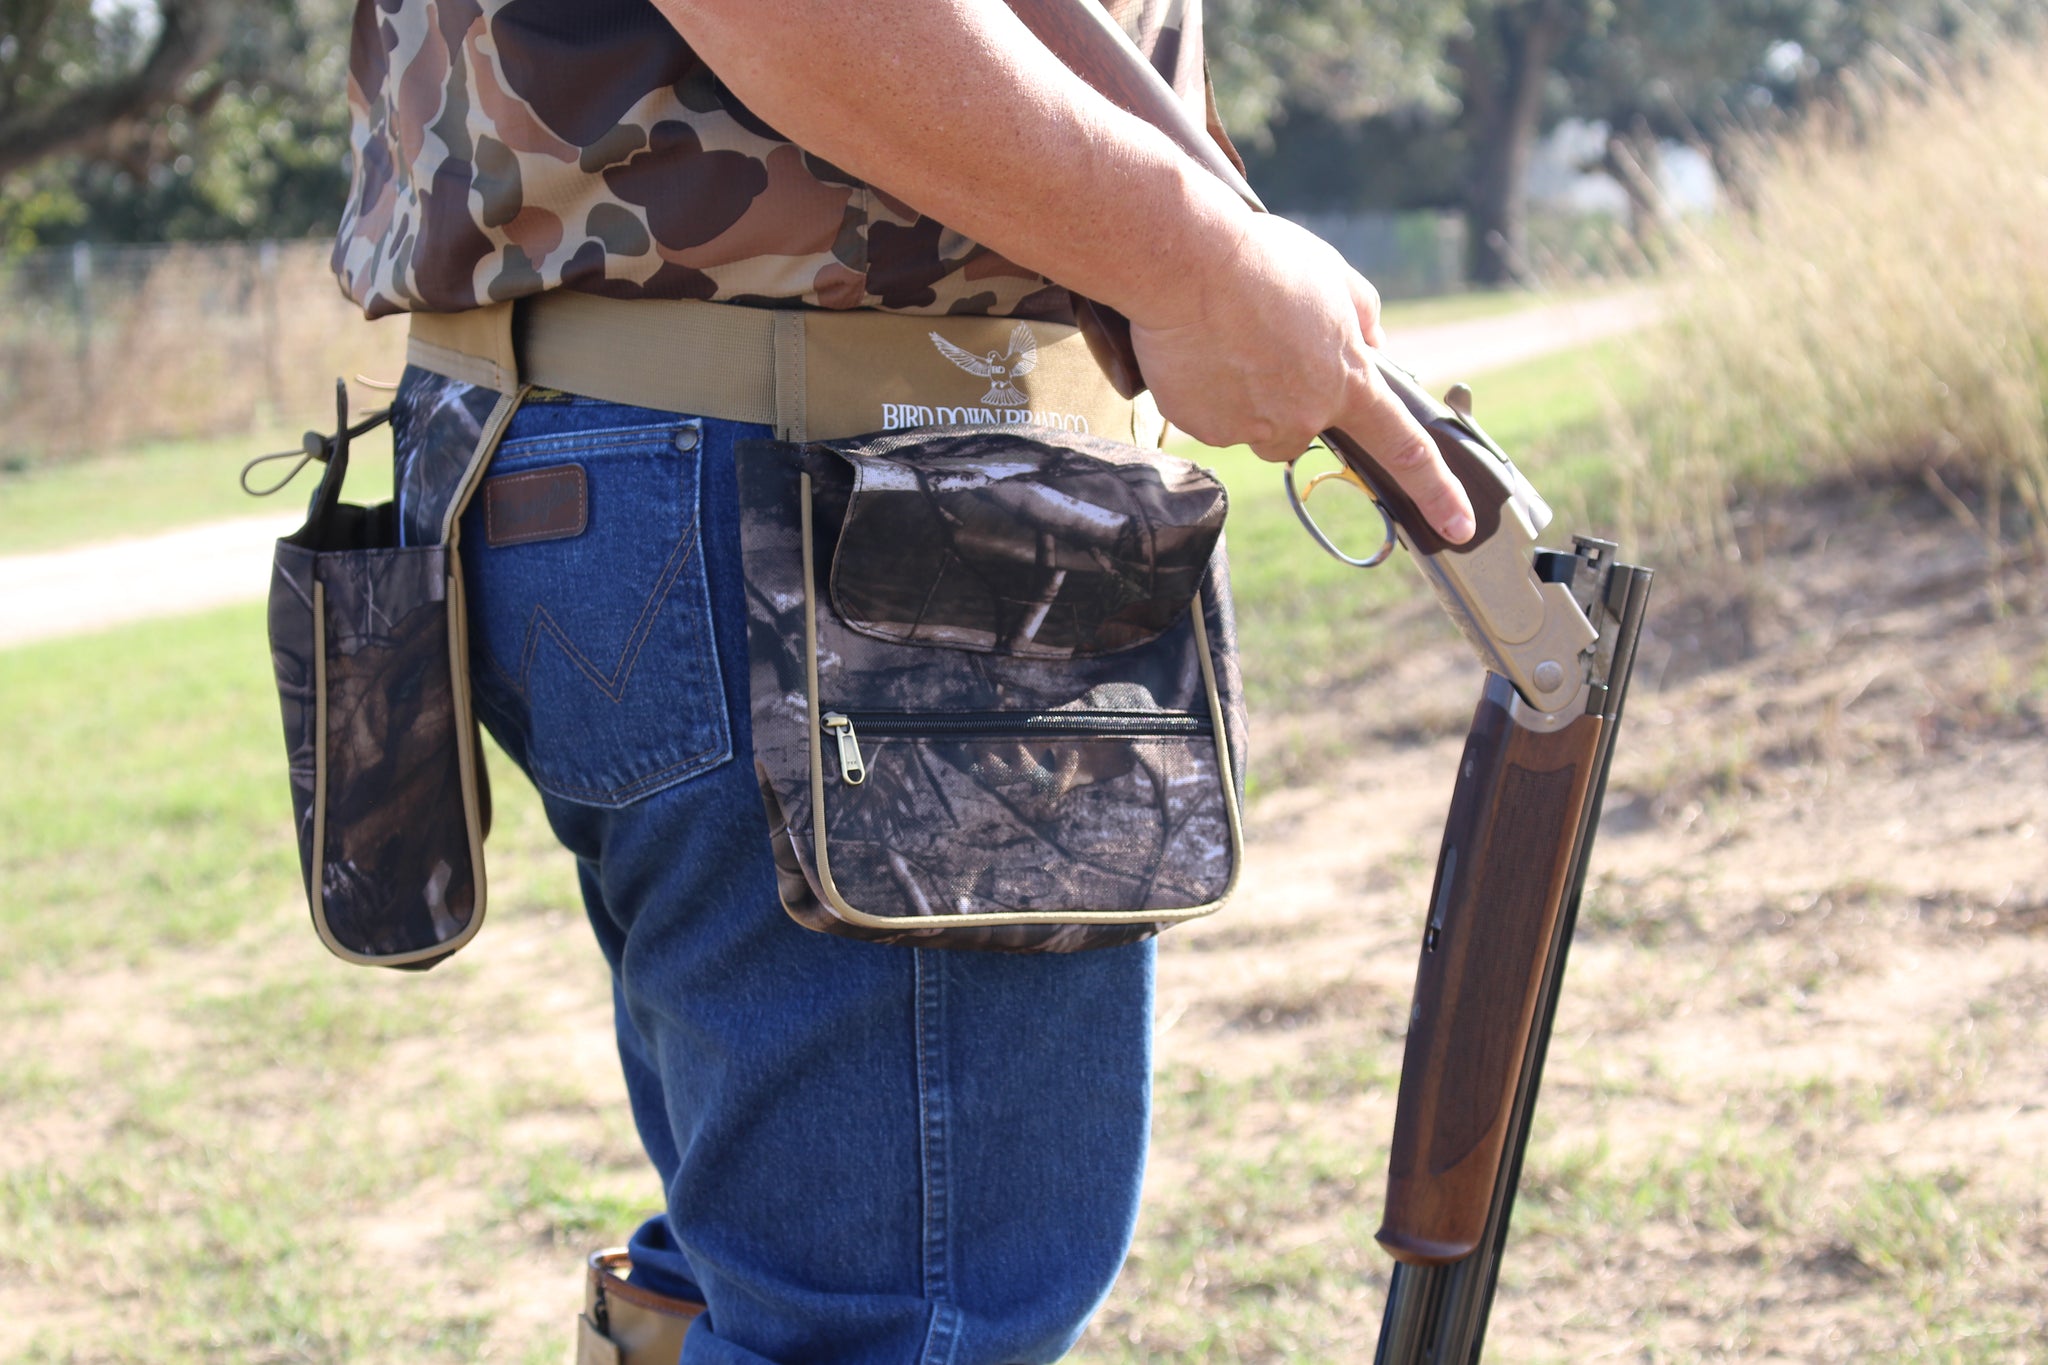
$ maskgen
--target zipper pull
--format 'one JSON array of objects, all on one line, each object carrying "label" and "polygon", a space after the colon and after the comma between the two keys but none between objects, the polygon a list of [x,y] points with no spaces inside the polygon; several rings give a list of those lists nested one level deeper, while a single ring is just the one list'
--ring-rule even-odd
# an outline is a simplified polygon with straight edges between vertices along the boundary
[{"label": "zipper pull", "polygon": [[853,725],[848,716],[832,711],[822,717],[822,726],[837,738],[843,780],[850,785],[860,785],[865,779],[867,772]]}]

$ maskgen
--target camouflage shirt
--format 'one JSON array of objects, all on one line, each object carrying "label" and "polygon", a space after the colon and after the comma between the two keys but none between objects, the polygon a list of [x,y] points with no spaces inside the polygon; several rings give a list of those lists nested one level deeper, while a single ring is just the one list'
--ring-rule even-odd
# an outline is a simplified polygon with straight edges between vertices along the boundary
[{"label": "camouflage shirt", "polygon": [[[344,291],[372,317],[403,311],[457,311],[558,287],[623,298],[693,298],[761,305],[1001,315],[1066,321],[1071,309],[1064,291],[799,148],[747,111],[647,0],[357,0],[349,62],[354,176],[332,261]],[[1197,0],[1103,0],[1175,89],[1208,114]]]}]

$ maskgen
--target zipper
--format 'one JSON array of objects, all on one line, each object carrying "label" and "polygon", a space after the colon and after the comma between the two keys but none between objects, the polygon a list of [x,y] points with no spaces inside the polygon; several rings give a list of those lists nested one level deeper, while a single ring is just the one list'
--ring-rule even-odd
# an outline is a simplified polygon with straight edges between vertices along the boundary
[{"label": "zipper", "polygon": [[887,737],[1025,739],[1048,737],[1116,738],[1178,737],[1212,733],[1210,717],[1191,713],[1082,710],[1028,712],[981,712],[941,714],[902,712],[827,712],[820,718],[823,729],[837,740],[843,779],[851,786],[865,781],[867,769],[860,750],[856,726],[872,735]]},{"label": "zipper", "polygon": [[866,769],[852,721],[844,714],[832,712],[824,715],[821,722],[824,729],[836,737],[843,779],[850,785],[860,785],[866,778]]}]

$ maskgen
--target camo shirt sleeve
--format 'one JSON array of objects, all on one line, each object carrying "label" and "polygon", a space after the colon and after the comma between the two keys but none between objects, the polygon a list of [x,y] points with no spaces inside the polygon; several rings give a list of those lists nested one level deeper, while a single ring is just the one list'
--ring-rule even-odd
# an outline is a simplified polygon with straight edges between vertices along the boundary
[{"label": "camo shirt sleeve", "polygon": [[[991,315],[1069,321],[1066,292],[797,147],[749,112],[646,0],[356,0],[349,77],[354,173],[332,260],[341,287],[371,318],[401,311],[458,311],[559,287],[621,298],[694,298],[767,306]],[[1214,125],[1202,59],[1198,0],[1103,0],[1174,88]]]}]

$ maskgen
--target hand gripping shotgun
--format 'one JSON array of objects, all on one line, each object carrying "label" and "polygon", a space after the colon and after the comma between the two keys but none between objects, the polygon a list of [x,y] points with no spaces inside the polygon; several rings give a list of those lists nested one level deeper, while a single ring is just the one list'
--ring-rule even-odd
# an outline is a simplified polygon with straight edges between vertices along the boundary
[{"label": "hand gripping shotgun", "polygon": [[[1466,545],[1445,543],[1371,452],[1341,430],[1323,433],[1343,467],[1298,490],[1288,466],[1287,493],[1306,530],[1329,552],[1357,567],[1374,567],[1399,544],[1408,548],[1487,671],[1462,756],[1427,912],[1396,1113],[1384,1223],[1376,1237],[1397,1261],[1376,1358],[1383,1365],[1463,1365],[1478,1361],[1564,969],[1650,584],[1649,570],[1615,562],[1616,545],[1580,535],[1567,550],[1536,545],[1552,514],[1542,498],[1472,417],[1469,392],[1459,388],[1440,404],[1410,376],[1381,358],[1383,377],[1431,438],[1472,502],[1478,531]],[[1029,29],[1077,74],[1120,106],[1165,131],[1191,156],[1261,208],[1233,161],[1094,0],[1007,0]],[[1317,483],[1336,477],[1354,483],[1376,500],[1389,532],[1378,554],[1358,560],[1338,549],[1305,509]],[[1143,386],[1124,319],[1081,299],[1081,321],[1099,359],[1128,396]]]}]

